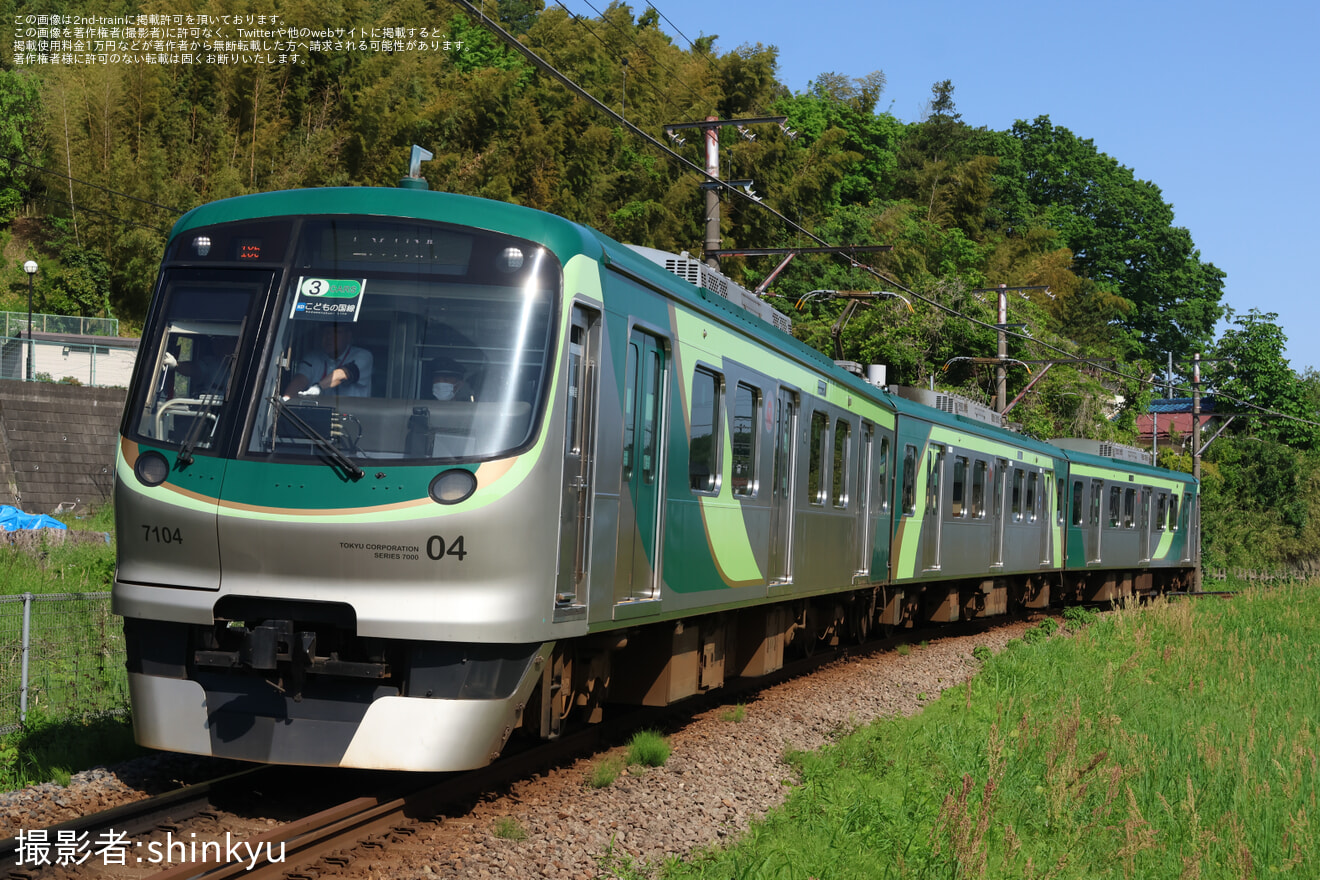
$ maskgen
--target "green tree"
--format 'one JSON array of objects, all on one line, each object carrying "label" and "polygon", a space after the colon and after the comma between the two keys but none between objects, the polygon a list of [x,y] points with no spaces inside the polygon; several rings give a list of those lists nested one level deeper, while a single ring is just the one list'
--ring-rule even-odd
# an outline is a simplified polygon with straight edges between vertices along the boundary
[{"label": "green tree", "polygon": [[37,161],[43,147],[41,118],[42,108],[36,78],[27,72],[0,69],[0,224],[11,222],[27,197],[27,192],[33,185],[36,174],[31,167]]},{"label": "green tree", "polygon": [[1016,206],[1030,215],[1005,218],[1028,226],[1041,224],[1058,231],[1064,244],[1073,252],[1078,274],[1091,278],[1103,289],[1133,304],[1122,320],[1152,357],[1171,350],[1179,360],[1208,343],[1220,314],[1224,272],[1202,260],[1187,229],[1173,225],[1174,212],[1153,183],[1136,179],[1132,171],[1096,148],[1093,142],[1052,124],[1047,115],[1030,122],[1015,122],[1011,133],[1021,144],[1020,163],[1025,201]]},{"label": "green tree", "polygon": [[[1277,321],[1277,313],[1265,313],[1253,308],[1244,314],[1236,314],[1229,308],[1228,315],[1231,324],[1215,347],[1214,356],[1221,359],[1208,365],[1208,376],[1214,387],[1228,397],[1291,417],[1246,417],[1240,431],[1299,449],[1315,449],[1320,438],[1315,422],[1320,422],[1320,416],[1309,386],[1293,371],[1284,355],[1287,338]],[[1236,411],[1244,409],[1243,405],[1229,402],[1225,406]]]}]

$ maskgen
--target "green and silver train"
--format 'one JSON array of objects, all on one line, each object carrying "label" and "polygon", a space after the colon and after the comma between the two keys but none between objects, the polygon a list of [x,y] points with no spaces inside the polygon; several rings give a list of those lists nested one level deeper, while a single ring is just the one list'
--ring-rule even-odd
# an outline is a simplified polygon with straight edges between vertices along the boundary
[{"label": "green and silver train", "polygon": [[183,216],[169,238],[125,411],[115,476],[119,551],[113,606],[124,618],[135,735],[147,747],[265,762],[389,769],[450,770],[478,767],[497,757],[514,731],[551,739],[573,724],[598,720],[606,703],[662,705],[780,668],[786,654],[865,636],[874,629],[1001,614],[1067,601],[1101,601],[1185,587],[1196,567],[1196,482],[1083,443],[1044,443],[864,380],[791,337],[783,317],[702,275],[695,260],[626,247],[591,229],[542,212],[486,200],[403,187],[304,190],[247,196],[205,205]]}]

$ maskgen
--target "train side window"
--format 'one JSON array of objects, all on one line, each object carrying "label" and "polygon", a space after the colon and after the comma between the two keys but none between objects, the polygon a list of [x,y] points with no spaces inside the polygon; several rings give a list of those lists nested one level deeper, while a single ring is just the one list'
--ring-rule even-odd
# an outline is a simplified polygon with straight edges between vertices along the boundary
[{"label": "train side window", "polygon": [[666,369],[663,350],[658,347],[659,340],[655,340],[657,347],[648,345],[643,358],[642,385],[639,404],[641,408],[641,468],[643,482],[648,485],[656,483],[659,466],[659,427]]},{"label": "train side window", "polygon": [[1122,490],[1117,485],[1110,488],[1109,507],[1109,527],[1116,528],[1119,526],[1121,517],[1121,508]]},{"label": "train side window", "polygon": [[1027,475],[1027,484],[1025,504],[1025,510],[1028,521],[1034,522],[1038,519],[1037,510],[1037,503],[1038,474],[1034,472]]},{"label": "train side window", "polygon": [[1123,520],[1123,527],[1129,529],[1134,528],[1135,524],[1136,492],[1135,488],[1126,488],[1124,497]]},{"label": "train side window", "polygon": [[834,438],[834,456],[832,472],[833,488],[833,506],[842,509],[847,507],[849,499],[849,478],[848,468],[849,462],[850,426],[846,421],[837,420],[835,425]]},{"label": "train side window", "polygon": [[1091,484],[1090,513],[1089,521],[1091,526],[1096,526],[1100,524],[1101,520],[1103,485],[1101,480],[1092,480]]},{"label": "train side window", "polygon": [[1004,494],[1007,488],[1006,483],[1007,475],[1010,471],[1008,463],[1005,459],[997,459],[998,464],[992,467],[990,474],[992,485],[992,516],[996,522],[1002,521]]},{"label": "train side window", "polygon": [[740,382],[736,387],[732,431],[733,495],[753,498],[759,491],[759,479],[757,474],[759,425],[761,406],[761,391]]},{"label": "train side window", "polygon": [[881,441],[878,461],[876,466],[878,491],[880,492],[880,503],[879,507],[881,512],[888,512],[889,508],[888,473],[888,463],[890,448],[890,442],[888,437],[882,437]]},{"label": "train side window", "polygon": [[624,399],[624,432],[622,456],[623,481],[631,480],[635,458],[635,425],[634,416],[636,404],[636,379],[640,354],[640,348],[636,341],[630,340],[628,346],[625,376]]},{"label": "train side window", "polygon": [[824,478],[826,467],[826,435],[828,431],[828,416],[822,412],[813,412],[810,427],[810,455],[807,485],[808,502],[813,505],[823,505],[825,501],[825,485]]},{"label": "train side window", "polygon": [[966,501],[966,483],[969,460],[962,456],[956,456],[953,470],[951,507],[950,514],[952,518],[965,518],[968,514],[968,507]]},{"label": "train side window", "polygon": [[1079,480],[1073,482],[1072,490],[1073,494],[1072,501],[1072,524],[1078,526],[1084,525],[1084,503],[1083,482]]},{"label": "train side window", "polygon": [[1160,531],[1165,530],[1167,521],[1167,503],[1168,497],[1166,493],[1160,493],[1157,498],[1156,503],[1155,528]]},{"label": "train side window", "polygon": [[1022,521],[1023,517],[1023,509],[1022,502],[1024,479],[1025,474],[1022,470],[1014,468],[1011,490],[1011,511],[1013,521],[1018,522]]},{"label": "train side window", "polygon": [[985,491],[987,479],[987,462],[978,459],[973,464],[973,468],[971,496],[971,516],[976,519],[984,519],[986,514],[985,499]]},{"label": "train side window", "polygon": [[694,373],[691,398],[689,461],[690,487],[695,494],[716,494],[719,489],[720,464],[719,451],[720,377],[714,373],[703,369],[697,369]]},{"label": "train side window", "polygon": [[1056,483],[1056,491],[1057,495],[1056,504],[1056,524],[1062,527],[1065,523],[1065,514],[1067,503],[1066,499],[1067,483],[1066,479],[1058,479]]},{"label": "train side window", "polygon": [[903,465],[902,504],[902,515],[913,515],[915,511],[915,497],[916,463],[917,451],[914,445],[906,444]]},{"label": "train side window", "polygon": [[928,454],[928,462],[926,511],[927,515],[938,515],[940,509],[941,491],[940,478],[942,473],[944,453],[941,447],[932,447]]}]

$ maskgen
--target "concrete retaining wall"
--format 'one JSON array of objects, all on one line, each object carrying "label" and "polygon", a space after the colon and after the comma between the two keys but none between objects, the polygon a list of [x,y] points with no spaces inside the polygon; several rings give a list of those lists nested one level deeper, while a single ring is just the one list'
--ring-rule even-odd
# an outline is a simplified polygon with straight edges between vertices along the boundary
[{"label": "concrete retaining wall", "polygon": [[118,428],[126,394],[123,388],[103,388],[0,380],[0,503],[13,505],[29,513],[51,513],[63,506],[64,510],[81,509],[109,500],[113,486],[113,474]]}]

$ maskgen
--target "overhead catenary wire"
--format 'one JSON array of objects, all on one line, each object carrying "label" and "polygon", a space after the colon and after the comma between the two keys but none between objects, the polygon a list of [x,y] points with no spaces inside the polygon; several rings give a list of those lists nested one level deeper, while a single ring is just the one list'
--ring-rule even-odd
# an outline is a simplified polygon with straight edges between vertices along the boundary
[{"label": "overhead catenary wire", "polygon": [[89,187],[100,190],[112,195],[143,203],[153,207],[179,214],[186,213],[183,209],[175,207],[162,205],[147,199],[116,191],[99,184],[73,177],[69,175],[31,163],[12,155],[5,155],[0,158],[26,166],[42,173],[59,177],[79,185]]},{"label": "overhead catenary wire", "polygon": [[61,204],[66,205],[76,210],[109,218],[124,226],[145,229],[165,234],[169,233],[169,228],[134,221],[109,212],[86,206],[52,194],[48,192],[39,193],[33,190],[13,184],[0,184],[0,187],[23,193],[34,199],[48,199]]}]

